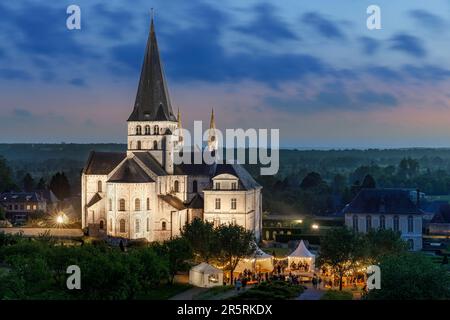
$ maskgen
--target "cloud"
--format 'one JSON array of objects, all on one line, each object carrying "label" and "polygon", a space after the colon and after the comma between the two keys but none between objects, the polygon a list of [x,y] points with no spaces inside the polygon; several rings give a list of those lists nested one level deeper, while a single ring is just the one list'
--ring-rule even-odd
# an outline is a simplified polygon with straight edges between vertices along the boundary
[{"label": "cloud", "polygon": [[276,8],[270,4],[258,4],[253,9],[256,14],[255,18],[249,25],[237,27],[234,29],[243,33],[260,39],[269,42],[278,42],[284,40],[297,40],[300,38],[291,31],[285,22],[274,14]]},{"label": "cloud", "polygon": [[[122,39],[134,29],[129,22],[134,21],[135,17],[132,12],[122,7],[120,8],[114,8],[110,5],[105,5],[105,3],[98,3],[93,6],[92,11],[92,16],[98,24],[97,28],[101,28],[101,34],[107,37],[118,41]],[[90,19],[89,15],[86,20],[88,24]]]},{"label": "cloud", "polygon": [[404,80],[404,78],[402,74],[398,71],[392,68],[384,66],[378,66],[374,65],[376,66],[370,66],[366,67],[363,71],[367,74],[376,78],[383,81],[400,81]]},{"label": "cloud", "polygon": [[411,78],[415,80],[430,81],[437,81],[446,80],[450,78],[450,70],[448,69],[431,65],[411,65],[410,64],[402,66],[402,70]]},{"label": "cloud", "polygon": [[0,78],[8,80],[29,80],[32,78],[30,74],[24,70],[12,68],[0,68]]},{"label": "cloud", "polygon": [[390,48],[394,50],[400,51],[417,58],[421,58],[425,57],[427,53],[425,47],[424,49],[423,43],[419,38],[403,33],[401,33],[394,36],[390,39],[391,43],[392,43]]},{"label": "cloud", "polygon": [[303,14],[301,19],[303,23],[307,24],[318,32],[322,37],[329,39],[338,39],[342,40],[345,39],[345,34],[340,28],[338,24],[327,18],[319,13],[315,12],[309,12],[304,14]]},{"label": "cloud", "polygon": [[14,117],[21,118],[30,118],[34,115],[31,112],[25,109],[19,108],[15,108],[17,109],[13,109],[12,113]]},{"label": "cloud", "polygon": [[357,95],[357,101],[360,103],[364,103],[368,105],[387,106],[394,106],[398,105],[398,101],[396,97],[391,94],[387,93],[381,93],[369,90],[364,91],[360,92]]},{"label": "cloud", "polygon": [[69,83],[74,86],[81,87],[86,87],[86,83],[84,79],[80,78],[74,78],[70,80],[69,79]]},{"label": "cloud", "polygon": [[433,31],[440,30],[445,27],[445,23],[443,19],[440,17],[436,15],[425,10],[420,9],[409,11],[409,15],[419,24]]},{"label": "cloud", "polygon": [[381,45],[380,41],[377,40],[373,38],[367,37],[361,37],[358,39],[362,48],[362,52],[365,54],[369,55],[373,55],[377,53],[378,52]]}]

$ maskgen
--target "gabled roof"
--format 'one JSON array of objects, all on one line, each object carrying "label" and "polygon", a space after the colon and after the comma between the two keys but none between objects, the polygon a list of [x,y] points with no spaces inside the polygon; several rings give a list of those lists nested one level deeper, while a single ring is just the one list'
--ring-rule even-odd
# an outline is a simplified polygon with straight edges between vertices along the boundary
[{"label": "gabled roof", "polygon": [[154,182],[154,180],[138,165],[134,159],[130,158],[123,162],[120,166],[109,179],[108,182],[123,183],[139,183]]},{"label": "gabled roof", "polygon": [[222,174],[230,174],[235,176],[239,178],[240,185],[241,189],[249,190],[261,187],[241,164],[217,164],[215,169],[214,176]]},{"label": "gabled roof", "polygon": [[313,258],[316,256],[313,254],[307,249],[305,244],[303,240],[301,240],[299,244],[295,250],[287,257],[289,257],[294,258],[292,257],[305,258],[303,257],[309,258]]},{"label": "gabled roof", "polygon": [[89,156],[88,161],[84,169],[84,173],[86,174],[107,175],[126,157],[126,153],[104,152],[98,152],[92,151]]},{"label": "gabled roof", "polygon": [[176,121],[176,117],[173,113],[169,97],[168,90],[161,61],[155,32],[153,19],[152,18],[150,31],[146,47],[144,59],[141,71],[140,79],[134,107],[128,121]]},{"label": "gabled roof", "polygon": [[430,222],[433,223],[446,223],[446,224],[450,223],[450,206],[448,203],[441,205],[441,206],[438,213],[435,214]]},{"label": "gabled roof", "polygon": [[172,206],[174,208],[178,210],[181,210],[186,209],[186,208],[183,202],[178,198],[172,195],[166,194],[168,195],[158,195],[158,197],[168,204]]},{"label": "gabled roof", "polygon": [[88,208],[89,208],[101,200],[103,198],[98,194],[100,193],[96,193],[88,203],[86,206]]},{"label": "gabled roof", "polygon": [[140,160],[146,167],[156,175],[159,176],[163,176],[167,175],[166,171],[164,169],[156,159],[148,152],[133,152],[134,156]]},{"label": "gabled roof", "polygon": [[204,207],[204,200],[198,192],[187,205],[187,208],[194,209],[203,209]]},{"label": "gabled roof", "polygon": [[410,191],[403,189],[380,189],[375,188],[373,189],[362,189],[353,200],[343,211],[346,213],[356,213],[379,214],[422,214],[422,212],[410,198]]},{"label": "gabled roof", "polygon": [[35,192],[6,192],[0,194],[0,202],[14,202],[19,203],[34,202],[38,202],[45,201],[41,196],[41,195]]}]

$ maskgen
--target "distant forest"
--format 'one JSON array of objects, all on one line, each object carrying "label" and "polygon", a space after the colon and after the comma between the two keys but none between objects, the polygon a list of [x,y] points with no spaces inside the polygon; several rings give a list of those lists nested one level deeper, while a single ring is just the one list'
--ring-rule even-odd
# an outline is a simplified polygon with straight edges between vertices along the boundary
[{"label": "distant forest", "polygon": [[[450,149],[436,148],[412,148],[408,149],[328,150],[280,150],[280,170],[276,176],[259,176],[259,167],[255,165],[246,165],[248,170],[263,187],[263,208],[273,213],[288,214],[332,214],[342,209],[362,187],[396,187],[418,189],[428,195],[448,195],[450,191]],[[127,149],[125,144],[0,144],[0,182],[0,191],[15,189],[21,190],[30,189],[30,185],[41,188],[44,183],[48,188],[52,180],[59,180],[63,173],[70,185],[70,195],[79,196],[81,171],[91,150],[123,152]]]}]

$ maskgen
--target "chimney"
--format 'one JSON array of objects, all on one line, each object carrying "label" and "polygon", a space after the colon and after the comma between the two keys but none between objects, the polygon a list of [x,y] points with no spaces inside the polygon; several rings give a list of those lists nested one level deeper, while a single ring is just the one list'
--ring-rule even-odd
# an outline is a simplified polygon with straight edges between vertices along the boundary
[{"label": "chimney", "polygon": [[419,209],[420,207],[420,191],[417,187],[416,192],[416,204]]}]

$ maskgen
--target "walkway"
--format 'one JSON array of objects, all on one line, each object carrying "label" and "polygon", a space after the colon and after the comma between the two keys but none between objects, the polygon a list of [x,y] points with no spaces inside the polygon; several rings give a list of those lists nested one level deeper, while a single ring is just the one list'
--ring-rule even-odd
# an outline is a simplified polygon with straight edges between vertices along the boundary
[{"label": "walkway", "polygon": [[55,237],[72,238],[78,238],[83,236],[83,233],[81,229],[76,229],[54,228],[29,228],[23,227],[19,228],[13,227],[11,228],[0,228],[0,233],[4,232],[7,234],[16,234],[22,232],[24,236],[36,237],[48,231],[49,231],[51,235]]},{"label": "walkway", "polygon": [[306,284],[307,289],[298,297],[297,298],[296,300],[320,300],[322,296],[325,292],[324,290],[318,289],[313,288],[312,284]]},{"label": "walkway", "polygon": [[168,299],[171,300],[192,300],[194,299],[192,298],[201,293],[209,290],[209,288],[206,288],[194,287],[190,289],[189,289],[178,294]]}]

